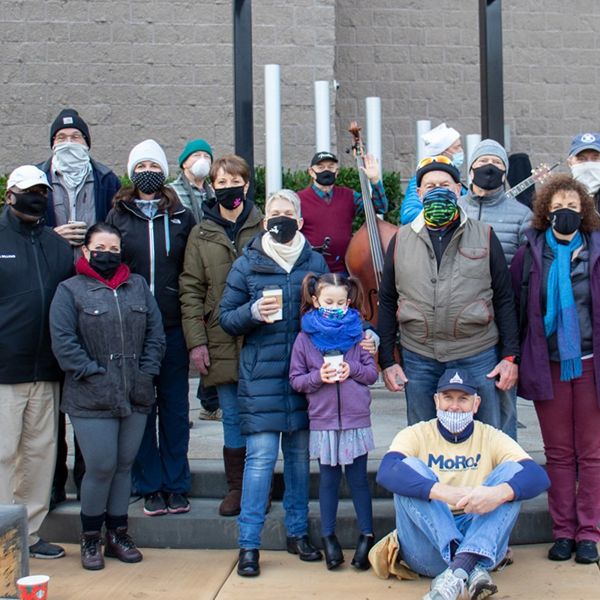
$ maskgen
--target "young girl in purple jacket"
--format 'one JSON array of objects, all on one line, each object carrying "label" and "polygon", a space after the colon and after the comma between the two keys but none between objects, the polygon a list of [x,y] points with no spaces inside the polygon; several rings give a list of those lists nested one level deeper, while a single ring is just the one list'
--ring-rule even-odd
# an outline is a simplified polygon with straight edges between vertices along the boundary
[{"label": "young girl in purple jacket", "polygon": [[[369,568],[368,553],[373,544],[372,504],[367,478],[367,454],[374,446],[370,417],[370,392],[368,386],[377,380],[378,374],[373,356],[359,345],[363,335],[363,327],[360,311],[362,295],[359,283],[338,273],[327,273],[317,277],[310,273],[302,280],[301,329],[292,350],[290,369],[290,383],[295,390],[307,395],[310,429],[310,457],[319,459],[320,475],[319,497],[321,517],[322,540],[328,569],[334,569],[345,561],[335,530],[339,491],[343,465],[351,492],[360,531],[356,550],[351,564],[362,571]],[[343,360],[338,367],[333,364],[332,354],[343,355]]]}]

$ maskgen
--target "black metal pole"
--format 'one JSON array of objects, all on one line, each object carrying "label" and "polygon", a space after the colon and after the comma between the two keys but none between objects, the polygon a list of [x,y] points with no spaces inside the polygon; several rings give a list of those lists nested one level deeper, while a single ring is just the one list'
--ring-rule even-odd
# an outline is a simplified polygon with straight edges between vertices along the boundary
[{"label": "black metal pole", "polygon": [[254,171],[253,107],[252,45],[252,27],[251,0],[233,0],[233,36],[234,68],[234,114],[235,152],[246,160],[250,166],[252,174]]},{"label": "black metal pole", "polygon": [[481,116],[481,133],[483,138],[492,138],[504,146],[504,109],[503,86],[503,57],[501,0],[479,0],[480,59]]}]

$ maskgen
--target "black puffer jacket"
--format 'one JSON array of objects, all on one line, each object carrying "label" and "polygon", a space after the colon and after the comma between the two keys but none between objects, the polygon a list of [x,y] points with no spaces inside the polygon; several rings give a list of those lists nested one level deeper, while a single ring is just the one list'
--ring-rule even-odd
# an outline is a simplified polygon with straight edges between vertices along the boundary
[{"label": "black puffer jacket", "polygon": [[50,322],[53,350],[61,367],[65,372],[65,381],[60,410],[74,416],[110,418],[129,416],[132,410],[148,414],[155,401],[153,376],[158,374],[166,344],[159,309],[142,276],[131,274],[127,280],[114,290],[96,279],[81,274],[64,281],[58,288],[50,308]]},{"label": "black puffer jacket", "polygon": [[179,276],[183,269],[184,255],[188,237],[195,224],[193,214],[179,203],[169,216],[162,209],[151,219],[146,216],[131,202],[120,202],[118,207],[111,210],[106,220],[118,228],[122,235],[122,254],[124,262],[129,266],[132,272],[143,276],[156,299],[162,315],[164,327],[181,326],[181,314],[179,298]]},{"label": "black puffer jacket", "polygon": [[41,381],[58,381],[63,377],[51,349],[48,315],[51,301],[59,283],[73,274],[73,255],[71,247],[66,241],[43,224],[28,225],[15,216],[7,207],[0,218],[0,384],[14,384]]}]

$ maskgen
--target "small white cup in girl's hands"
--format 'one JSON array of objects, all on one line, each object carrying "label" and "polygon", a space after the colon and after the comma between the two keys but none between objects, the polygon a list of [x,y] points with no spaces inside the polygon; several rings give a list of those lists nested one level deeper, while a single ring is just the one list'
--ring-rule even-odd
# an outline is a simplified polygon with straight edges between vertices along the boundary
[{"label": "small white cup in girl's hands", "polygon": [[[343,381],[341,377],[343,369],[343,365],[345,365],[343,355],[337,351],[330,351],[325,353],[323,357],[324,363],[320,370],[322,382],[329,383]],[[345,370],[349,371],[349,367]],[[345,380],[348,375],[346,374]]]}]

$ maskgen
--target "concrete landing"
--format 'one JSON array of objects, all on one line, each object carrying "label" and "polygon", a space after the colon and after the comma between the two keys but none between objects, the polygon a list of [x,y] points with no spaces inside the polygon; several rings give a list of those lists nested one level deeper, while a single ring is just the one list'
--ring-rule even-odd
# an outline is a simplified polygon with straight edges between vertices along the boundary
[{"label": "concrete landing", "polygon": [[[53,600],[159,600],[214,600],[300,600],[320,598],[331,600],[420,599],[429,590],[430,580],[423,579],[416,581],[380,580],[371,572],[358,572],[346,565],[333,572],[328,572],[323,563],[304,563],[286,552],[266,551],[261,553],[262,575],[254,579],[240,578],[235,572],[237,551],[177,550],[145,549],[144,562],[130,566],[109,558],[104,571],[86,572],[80,567],[78,546],[68,544],[66,558],[52,561],[31,560],[31,572],[51,575],[49,598]],[[514,547],[515,563],[503,571],[492,575],[499,589],[495,598],[506,600],[517,599],[538,600],[588,600],[597,598],[600,585],[600,571],[596,565],[578,565],[572,561],[564,563],[552,563],[545,558],[548,545]],[[352,551],[345,552],[347,561],[351,559]]]}]

